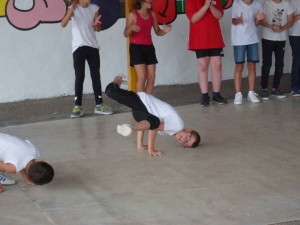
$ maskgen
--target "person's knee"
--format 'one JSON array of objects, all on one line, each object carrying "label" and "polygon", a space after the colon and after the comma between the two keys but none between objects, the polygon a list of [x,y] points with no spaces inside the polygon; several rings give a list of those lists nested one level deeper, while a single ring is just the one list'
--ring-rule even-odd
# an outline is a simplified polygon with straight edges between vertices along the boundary
[{"label": "person's knee", "polygon": [[247,68],[248,66],[248,71],[254,72],[255,70],[256,72],[256,64],[252,62],[248,62]]},{"label": "person's knee", "polygon": [[109,83],[111,84],[108,84],[105,90],[105,94],[109,97],[112,98],[114,96],[116,89],[115,85],[118,85],[114,83]]},{"label": "person's knee", "polygon": [[154,130],[158,128],[160,124],[160,120],[156,117],[155,116],[151,116],[147,118],[147,120],[150,124],[150,130]]},{"label": "person's knee", "polygon": [[242,72],[244,68],[244,64],[236,64],[235,66],[235,70],[240,73]]}]

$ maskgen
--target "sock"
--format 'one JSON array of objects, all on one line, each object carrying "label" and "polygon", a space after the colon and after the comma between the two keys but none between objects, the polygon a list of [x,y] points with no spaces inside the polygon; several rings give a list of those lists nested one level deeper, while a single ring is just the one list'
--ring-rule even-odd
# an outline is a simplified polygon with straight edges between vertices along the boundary
[{"label": "sock", "polygon": [[254,91],[249,91],[249,95],[250,94],[254,93]]},{"label": "sock", "polygon": [[202,98],[207,97],[209,97],[208,93],[202,93]]},{"label": "sock", "polygon": [[240,94],[241,96],[241,92],[237,92],[236,94]]},{"label": "sock", "polygon": [[97,104],[96,107],[98,107],[102,105],[103,103],[99,104]]},{"label": "sock", "polygon": [[221,92],[213,92],[213,96],[218,96],[220,93]]},{"label": "sock", "polygon": [[81,110],[82,106],[75,105],[75,108],[80,108]]}]

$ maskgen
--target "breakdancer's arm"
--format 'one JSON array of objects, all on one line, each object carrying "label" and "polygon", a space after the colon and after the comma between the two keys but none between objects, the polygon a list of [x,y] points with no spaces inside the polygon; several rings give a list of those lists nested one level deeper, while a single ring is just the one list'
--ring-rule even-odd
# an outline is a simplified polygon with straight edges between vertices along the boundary
[{"label": "breakdancer's arm", "polygon": [[150,156],[163,156],[164,154],[163,152],[155,150],[154,145],[157,132],[158,129],[154,129],[156,130],[149,130],[148,137],[148,152]]}]

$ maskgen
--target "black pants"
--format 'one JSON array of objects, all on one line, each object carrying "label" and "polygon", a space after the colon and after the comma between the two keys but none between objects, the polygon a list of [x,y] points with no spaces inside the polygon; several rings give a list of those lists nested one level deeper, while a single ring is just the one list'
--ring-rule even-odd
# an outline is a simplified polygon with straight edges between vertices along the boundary
[{"label": "black pants", "polygon": [[106,88],[105,92],[107,96],[111,98],[119,103],[127,106],[132,109],[132,113],[135,120],[138,122],[146,120],[150,123],[150,130],[153,130],[158,128],[160,124],[160,122],[159,118],[149,113],[146,107],[140,99],[138,95],[134,92],[121,89],[119,87],[116,83],[110,83]]},{"label": "black pants", "polygon": [[90,70],[90,74],[91,76],[94,93],[96,104],[97,105],[101,104],[103,102],[102,99],[102,93],[100,75],[100,58],[99,51],[98,49],[86,46],[82,46],[75,50],[73,54],[74,67],[75,71],[75,105],[80,106],[82,105],[82,101],[83,85],[85,77],[85,61],[87,60]]},{"label": "black pants", "polygon": [[291,81],[291,87],[293,91],[295,91],[300,90],[300,36],[289,36],[290,43],[292,50],[293,61],[292,62]]},{"label": "black pants", "polygon": [[274,51],[275,57],[275,70],[273,82],[273,88],[278,89],[280,82],[282,77],[284,64],[285,42],[286,41],[272,41],[264,39],[262,39],[262,54],[263,56],[261,78],[261,83],[262,89],[266,89],[268,88],[268,84],[270,69],[272,65],[272,55]]}]

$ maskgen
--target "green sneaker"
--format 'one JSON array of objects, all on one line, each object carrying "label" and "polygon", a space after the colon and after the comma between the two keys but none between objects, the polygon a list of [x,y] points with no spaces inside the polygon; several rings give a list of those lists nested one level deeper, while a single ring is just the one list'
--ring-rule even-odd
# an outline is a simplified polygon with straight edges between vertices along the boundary
[{"label": "green sneaker", "polygon": [[113,112],[112,108],[109,107],[103,103],[95,107],[94,113],[97,114],[112,114]]},{"label": "green sneaker", "polygon": [[75,106],[70,117],[73,118],[77,118],[83,115],[82,108],[76,107]]}]

